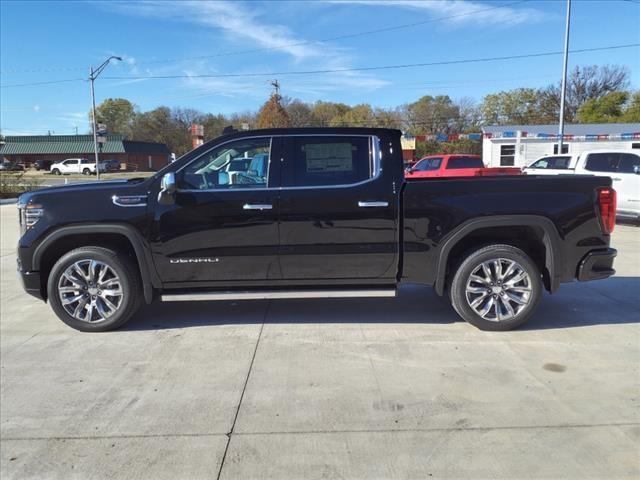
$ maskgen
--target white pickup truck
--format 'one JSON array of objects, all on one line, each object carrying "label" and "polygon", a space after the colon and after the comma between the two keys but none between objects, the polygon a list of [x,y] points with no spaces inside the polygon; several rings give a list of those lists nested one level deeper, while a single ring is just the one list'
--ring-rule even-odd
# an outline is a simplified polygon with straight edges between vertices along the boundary
[{"label": "white pickup truck", "polygon": [[[53,163],[50,167],[50,173],[58,175],[67,174],[79,174],[90,175],[96,173],[96,166],[95,162],[91,162],[87,159],[81,158],[70,158],[59,162]],[[106,171],[105,164],[100,162],[100,173]]]},{"label": "white pickup truck", "polygon": [[612,178],[614,188],[617,192],[618,205],[617,210],[617,217],[629,218],[640,222],[640,152],[629,150],[589,150],[576,155],[555,155],[543,157],[538,159],[522,170],[529,175],[551,175],[574,174],[608,176]]}]

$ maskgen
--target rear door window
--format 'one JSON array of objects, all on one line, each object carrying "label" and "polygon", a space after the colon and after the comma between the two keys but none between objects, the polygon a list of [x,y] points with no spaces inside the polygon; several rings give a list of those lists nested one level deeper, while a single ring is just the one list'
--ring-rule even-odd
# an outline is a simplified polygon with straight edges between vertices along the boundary
[{"label": "rear door window", "polygon": [[373,137],[363,136],[292,136],[286,138],[286,166],[283,171],[283,186],[296,187],[302,187],[344,185],[355,184],[372,178],[376,175],[373,154]]},{"label": "rear door window", "polygon": [[453,157],[449,159],[446,169],[453,169],[476,168],[485,168],[481,158],[471,157]]},{"label": "rear door window", "polygon": [[620,154],[612,152],[603,152],[601,153],[593,153],[588,155],[585,167],[586,170],[596,172],[616,172]]},{"label": "rear door window", "polygon": [[640,156],[634,154],[628,153],[621,153],[620,156],[618,170],[619,173],[640,173]]}]

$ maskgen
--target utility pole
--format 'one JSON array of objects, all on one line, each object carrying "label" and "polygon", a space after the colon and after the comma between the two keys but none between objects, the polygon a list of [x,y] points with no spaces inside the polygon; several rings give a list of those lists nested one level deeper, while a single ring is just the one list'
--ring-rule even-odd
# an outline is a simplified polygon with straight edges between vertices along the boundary
[{"label": "utility pole", "polygon": [[277,79],[276,79],[269,83],[273,86],[275,91],[275,95],[279,97],[280,85]]},{"label": "utility pole", "polygon": [[561,87],[560,110],[558,144],[558,155],[562,155],[562,151],[564,136],[564,116],[566,97],[567,68],[568,66],[568,52],[569,44],[570,22],[571,0],[567,0],[566,20],[564,47],[563,73]]},{"label": "utility pole", "polygon": [[122,57],[111,56],[95,69],[91,66],[89,78],[91,94],[92,108],[92,124],[94,148],[96,175],[96,180],[100,179],[99,159],[98,148],[97,130],[96,109],[95,101],[94,82],[95,80],[111,61],[113,59],[121,62]]}]

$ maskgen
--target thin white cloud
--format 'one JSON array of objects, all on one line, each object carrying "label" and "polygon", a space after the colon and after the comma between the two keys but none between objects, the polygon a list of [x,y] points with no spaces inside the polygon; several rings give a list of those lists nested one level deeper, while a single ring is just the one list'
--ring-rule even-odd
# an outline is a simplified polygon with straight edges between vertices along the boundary
[{"label": "thin white cloud", "polygon": [[[342,69],[352,67],[352,58],[344,49],[317,42],[311,43],[295,34],[287,27],[273,22],[274,16],[267,11],[262,11],[255,3],[229,2],[225,1],[205,2],[191,0],[176,2],[149,0],[141,2],[107,2],[104,7],[124,14],[189,23],[210,29],[212,34],[224,34],[231,44],[241,41],[244,49],[267,49],[262,53],[253,54],[252,61],[247,63],[246,72],[259,72],[259,64],[271,56],[284,56],[292,61],[295,68],[324,69]],[[228,97],[252,95],[262,100],[269,89],[264,88],[265,78],[248,78],[237,77],[233,79],[209,78],[198,78],[196,75],[218,71],[214,63],[219,59],[215,58],[192,61],[159,63],[146,73],[158,75],[160,71],[176,73],[176,69],[191,77],[184,80],[184,86],[198,93]],[[352,88],[367,92],[385,86],[388,82],[378,79],[371,74],[359,72],[341,72],[328,76],[317,77],[314,87],[307,88],[295,78],[288,77],[284,80],[285,94],[298,93],[316,94],[325,91]],[[136,68],[146,62],[139,59],[131,67]],[[225,52],[224,48],[217,48],[217,52]],[[241,74],[242,69],[233,72]],[[233,50],[230,46],[226,51]]]},{"label": "thin white cloud", "polygon": [[462,0],[331,0],[326,0],[330,3],[346,5],[356,5],[400,8],[431,13],[443,17],[452,17],[442,21],[451,25],[472,24],[489,24],[503,26],[511,26],[529,23],[536,23],[549,18],[548,14],[540,10],[529,8],[516,8],[505,6],[498,9],[499,5]]}]

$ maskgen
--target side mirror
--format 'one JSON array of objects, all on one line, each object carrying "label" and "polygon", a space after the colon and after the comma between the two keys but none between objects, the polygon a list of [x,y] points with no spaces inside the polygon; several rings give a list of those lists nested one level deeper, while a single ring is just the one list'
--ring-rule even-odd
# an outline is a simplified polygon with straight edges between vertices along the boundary
[{"label": "side mirror", "polygon": [[640,174],[640,166],[637,165],[633,167],[634,173],[636,174]]},{"label": "side mirror", "polygon": [[158,203],[165,205],[169,205],[175,203],[176,181],[174,172],[170,172],[165,174],[162,178],[160,191],[158,195]]}]

